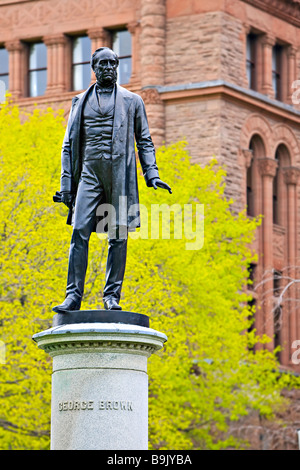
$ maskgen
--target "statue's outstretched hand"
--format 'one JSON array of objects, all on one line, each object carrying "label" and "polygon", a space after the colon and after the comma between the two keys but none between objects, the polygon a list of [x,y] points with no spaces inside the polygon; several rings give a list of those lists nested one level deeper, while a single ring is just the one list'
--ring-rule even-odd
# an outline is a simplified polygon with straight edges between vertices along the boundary
[{"label": "statue's outstretched hand", "polygon": [[69,192],[63,192],[62,194],[61,201],[70,209],[71,209],[73,204],[74,198],[74,194]]},{"label": "statue's outstretched hand", "polygon": [[150,184],[156,191],[157,187],[159,187],[168,190],[171,195],[172,193],[172,191],[169,185],[166,183],[162,181],[158,178],[154,178],[150,180]]}]

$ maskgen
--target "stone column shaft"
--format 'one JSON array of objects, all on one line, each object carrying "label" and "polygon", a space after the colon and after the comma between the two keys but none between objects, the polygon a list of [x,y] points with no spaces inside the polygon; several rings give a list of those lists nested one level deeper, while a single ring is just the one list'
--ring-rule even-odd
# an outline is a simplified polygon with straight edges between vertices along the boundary
[{"label": "stone column shaft", "polygon": [[272,55],[273,47],[275,44],[275,38],[267,35],[262,39],[263,55],[263,73],[262,88],[262,92],[273,98],[274,98],[274,91],[272,83]]},{"label": "stone column shaft", "polygon": [[145,101],[151,132],[155,145],[162,145],[165,133],[165,126],[164,105],[157,91],[156,87],[164,84],[165,59],[166,9],[165,0],[143,0],[141,7],[141,25],[140,44],[141,56],[140,60],[141,66],[141,80],[142,96]]},{"label": "stone column shaft", "polygon": [[272,276],[273,268],[273,191],[273,178],[275,177],[278,163],[277,161],[271,158],[264,158],[262,159],[258,159],[259,168],[262,176],[262,184],[264,216],[262,224],[263,252],[263,268],[266,281],[264,283],[264,300],[263,304],[264,318],[264,332],[270,337],[271,342],[266,345],[271,351],[274,347],[274,337],[273,298],[273,280]]},{"label": "stone column shaft", "polygon": [[65,54],[65,49],[67,42],[66,37],[62,34],[56,34],[58,35],[48,36],[43,38],[43,42],[47,45],[47,85],[46,94],[53,94],[62,92],[66,90],[65,78],[64,74]]},{"label": "stone column shaft", "polygon": [[293,82],[297,80],[297,68],[296,57],[297,51],[295,47],[291,45],[288,49],[287,53],[288,61],[288,84],[287,97],[287,101],[292,104],[292,95],[294,91],[292,87]]},{"label": "stone column shaft", "polygon": [[19,40],[10,41],[4,44],[9,53],[9,90],[13,98],[17,99],[21,98],[24,94],[24,88],[25,84],[24,75],[24,66],[25,56],[24,58],[25,49],[22,43]]},{"label": "stone column shaft", "polygon": [[138,52],[139,50],[138,45],[140,30],[140,23],[135,21],[136,22],[128,23],[127,26],[127,30],[130,32],[132,40],[132,71],[130,81],[130,85],[136,85],[138,78],[137,74],[139,61]]}]

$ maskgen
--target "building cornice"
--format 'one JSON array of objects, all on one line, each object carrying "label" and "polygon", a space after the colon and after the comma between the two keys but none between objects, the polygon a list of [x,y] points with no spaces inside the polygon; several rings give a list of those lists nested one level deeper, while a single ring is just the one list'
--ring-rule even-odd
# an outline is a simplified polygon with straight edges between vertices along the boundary
[{"label": "building cornice", "polygon": [[286,120],[298,126],[300,125],[300,111],[293,106],[268,97],[261,93],[232,84],[223,80],[212,80],[203,82],[176,85],[152,87],[150,86],[146,88],[156,88],[160,94],[162,101],[169,102],[181,100],[185,101],[187,100],[214,98],[219,97],[241,103],[267,113],[271,114],[275,117]]},{"label": "building cornice", "polygon": [[8,6],[8,5],[24,3],[36,2],[38,0],[0,0],[0,6]]},{"label": "building cornice", "polygon": [[270,14],[290,23],[300,28],[300,0],[242,0],[242,1]]},{"label": "building cornice", "polygon": [[[139,94],[144,98],[147,105],[149,102],[153,103],[153,97],[157,100],[167,103],[193,101],[199,99],[214,99],[219,98],[228,100],[252,108],[261,112],[266,113],[282,121],[288,122],[299,127],[300,125],[300,111],[293,106],[268,97],[258,92],[238,86],[222,80],[212,80],[203,82],[163,86],[148,86],[140,89],[140,87],[124,86],[129,90]],[[29,107],[35,104],[38,106],[56,103],[59,107],[59,103],[68,102],[78,93],[74,91],[32,98],[18,98],[17,103],[22,107]]]}]

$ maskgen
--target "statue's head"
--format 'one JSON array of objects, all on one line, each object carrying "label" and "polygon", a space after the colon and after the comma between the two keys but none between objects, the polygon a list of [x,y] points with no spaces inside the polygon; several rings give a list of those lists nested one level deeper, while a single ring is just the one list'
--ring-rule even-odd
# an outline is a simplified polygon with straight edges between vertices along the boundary
[{"label": "statue's head", "polygon": [[101,47],[94,52],[91,59],[91,66],[96,76],[97,82],[101,84],[111,84],[116,82],[117,78],[117,69],[119,64],[119,60],[117,54],[108,47]]}]

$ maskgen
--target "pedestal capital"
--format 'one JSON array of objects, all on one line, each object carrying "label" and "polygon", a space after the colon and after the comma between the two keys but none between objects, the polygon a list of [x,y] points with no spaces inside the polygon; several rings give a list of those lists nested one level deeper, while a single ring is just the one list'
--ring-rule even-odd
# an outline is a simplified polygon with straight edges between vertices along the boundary
[{"label": "pedestal capital", "polygon": [[67,40],[67,38],[64,34],[60,33],[59,34],[55,34],[47,36],[45,36],[42,38],[44,43],[46,46],[59,45],[61,44],[62,45],[66,44]]},{"label": "pedestal capital", "polygon": [[87,32],[88,37],[91,39],[98,39],[104,41],[106,38],[108,33],[106,29],[102,27],[100,28],[90,28]]},{"label": "pedestal capital", "polygon": [[5,47],[9,52],[18,51],[22,51],[24,48],[24,44],[18,39],[14,39],[16,40],[12,40],[5,42]]},{"label": "pedestal capital", "polygon": [[267,158],[264,158],[258,159],[259,170],[262,176],[275,177],[277,168],[278,167],[278,163],[275,159],[266,157]]},{"label": "pedestal capital", "polygon": [[133,35],[136,31],[139,26],[140,26],[140,22],[136,21],[133,21],[129,23],[128,22],[126,26],[128,31]]},{"label": "pedestal capital", "polygon": [[263,35],[261,40],[263,45],[269,47],[273,47],[276,43],[276,37],[269,33],[267,33]]},{"label": "pedestal capital", "polygon": [[162,348],[164,343],[167,339],[166,335],[150,328],[144,327],[137,325],[114,323],[80,323],[76,324],[69,324],[51,328],[34,335],[33,338],[37,345],[52,357],[68,354],[99,352],[118,353],[118,352],[142,355],[148,357],[156,351]]},{"label": "pedestal capital", "polygon": [[295,58],[297,53],[297,47],[293,46],[295,45],[292,45],[292,44],[287,47],[287,54],[289,58]]},{"label": "pedestal capital", "polygon": [[286,184],[289,185],[297,185],[300,173],[300,169],[296,167],[284,167],[283,169],[284,179]]}]

